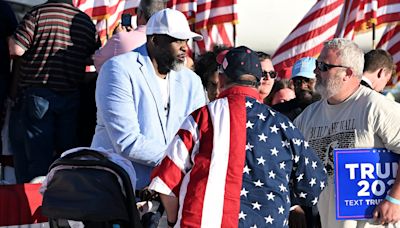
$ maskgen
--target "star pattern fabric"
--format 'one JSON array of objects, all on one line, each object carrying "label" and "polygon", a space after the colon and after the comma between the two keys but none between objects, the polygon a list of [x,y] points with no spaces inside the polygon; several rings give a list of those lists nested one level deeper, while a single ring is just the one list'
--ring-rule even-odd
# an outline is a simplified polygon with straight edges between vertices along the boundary
[{"label": "star pattern fabric", "polygon": [[296,127],[292,123],[289,119],[267,107],[258,103],[255,99],[247,98],[246,103],[247,118],[246,123],[246,156],[243,174],[241,201],[239,220],[239,227],[287,227],[289,210],[291,205],[291,194],[295,201],[300,204],[309,206],[317,204],[319,194],[326,184],[326,178],[322,164]]},{"label": "star pattern fabric", "polygon": [[288,216],[292,198],[300,204],[310,206],[316,204],[320,193],[326,185],[326,175],[320,160],[304,139],[299,131],[288,118],[254,99],[259,96],[256,90],[246,87],[233,87],[221,92],[220,98],[195,111],[185,120],[173,141],[168,147],[166,156],[158,167],[153,171],[153,179],[149,188],[160,193],[179,198],[179,205],[177,227],[246,227],[288,227]]}]

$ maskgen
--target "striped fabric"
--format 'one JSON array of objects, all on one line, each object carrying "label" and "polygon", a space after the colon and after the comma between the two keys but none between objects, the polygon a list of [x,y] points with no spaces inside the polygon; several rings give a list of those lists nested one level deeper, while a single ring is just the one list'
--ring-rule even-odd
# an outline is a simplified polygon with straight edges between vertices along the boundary
[{"label": "striped fabric", "polygon": [[318,55],[323,46],[323,42],[334,37],[335,32],[339,21],[343,6],[343,0],[321,0],[316,3],[295,28],[285,39],[273,55],[272,60],[275,69],[278,73],[278,75],[285,75],[290,77],[290,74],[286,74],[285,72],[290,70],[291,68],[298,59],[308,56],[314,56]]},{"label": "striped fabric", "polygon": [[20,24],[14,36],[16,43],[20,45],[26,51],[22,58],[20,87],[45,87],[53,89],[55,91],[65,91],[76,90],[84,76],[86,64],[84,60],[92,55],[96,47],[96,31],[94,25],[88,16],[71,5],[63,3],[47,3],[34,8],[26,14],[23,20]]},{"label": "striped fabric", "polygon": [[291,203],[290,196],[291,191],[300,204],[309,206],[317,203],[319,193],[323,190],[326,184],[326,177],[323,164],[302,137],[300,131],[283,115],[275,112],[255,99],[259,96],[256,90],[244,87],[233,87],[221,93],[221,98],[194,112],[185,120],[176,136],[168,148],[166,156],[158,167],[153,171],[153,179],[149,188],[167,195],[179,197],[179,206],[177,227],[283,227],[288,225],[288,216]]},{"label": "striped fabric", "polygon": [[343,15],[340,22],[336,33],[336,37],[341,37],[349,39],[353,39],[357,32],[364,32],[371,28],[371,24],[372,22],[378,25],[385,23],[400,21],[400,2],[397,0],[347,0],[345,3]]},{"label": "striped fabric", "polygon": [[135,9],[139,4],[140,0],[73,0],[73,4],[92,18],[95,24],[102,44],[106,43],[107,37],[111,37],[113,31],[120,21],[121,15],[124,13],[129,13],[136,16]]},{"label": "striped fabric", "polygon": [[[383,49],[388,51],[393,57],[393,59],[397,67],[397,75],[400,76],[400,22],[396,23],[392,23],[387,25],[383,35],[380,41],[377,46],[377,48]],[[398,81],[395,81],[391,83],[394,84]]]}]

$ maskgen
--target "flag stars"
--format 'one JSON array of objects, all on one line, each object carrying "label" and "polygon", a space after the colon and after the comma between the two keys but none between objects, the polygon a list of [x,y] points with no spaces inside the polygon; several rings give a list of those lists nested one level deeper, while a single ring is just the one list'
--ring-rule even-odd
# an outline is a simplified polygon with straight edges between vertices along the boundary
[{"label": "flag stars", "polygon": [[247,193],[250,191],[248,191],[244,188],[243,188],[240,193],[240,196],[244,196],[247,197]]},{"label": "flag stars", "polygon": [[293,138],[292,140],[295,145],[300,146],[301,144],[301,140],[296,138]]},{"label": "flag stars", "polygon": [[263,183],[259,180],[255,181],[257,182],[253,182],[256,187],[261,187],[265,184]]},{"label": "flag stars", "polygon": [[275,179],[276,174],[273,172],[273,171],[272,169],[269,173],[269,178]]},{"label": "flag stars", "polygon": [[325,188],[325,182],[324,181],[320,181],[320,188],[321,190]]},{"label": "flag stars", "polygon": [[288,127],[287,125],[286,127],[286,125],[283,121],[283,123],[280,123],[281,128],[282,128],[285,132]]},{"label": "flag stars", "polygon": [[298,163],[300,159],[300,156],[298,155],[297,154],[294,158],[295,163]]},{"label": "flag stars", "polygon": [[278,130],[280,129],[275,126],[277,125],[272,125],[274,126],[270,127],[271,131],[271,133],[275,133],[278,134]]},{"label": "flag stars", "polygon": [[298,183],[299,182],[304,178],[304,173],[302,173],[296,178]]},{"label": "flag stars", "polygon": [[309,158],[307,157],[306,156],[304,161],[306,166],[307,165],[309,164]]},{"label": "flag stars", "polygon": [[263,121],[265,121],[266,117],[266,115],[265,117],[263,113],[259,113],[258,115],[257,113],[258,118]]},{"label": "flag stars", "polygon": [[281,169],[285,169],[286,167],[286,165],[284,161],[279,164],[280,168]]},{"label": "flag stars", "polygon": [[255,209],[260,210],[261,206],[262,205],[257,202],[254,203],[252,203],[253,209],[252,207],[253,211]]},{"label": "flag stars", "polygon": [[263,157],[262,155],[261,157],[257,158],[258,164],[258,165],[263,164],[261,165],[265,165],[265,161],[266,161]]},{"label": "flag stars", "polygon": [[304,141],[304,146],[306,150],[309,146],[309,145],[308,141]]},{"label": "flag stars", "polygon": [[274,219],[270,216],[272,215],[267,216],[269,217],[264,217],[266,221],[267,225],[269,222],[269,224],[273,224]]},{"label": "flag stars", "polygon": [[309,183],[312,188],[315,184],[316,186],[316,178],[311,178],[310,182]]},{"label": "flag stars", "polygon": [[254,123],[253,123],[249,121],[247,121],[246,124],[246,128],[248,128],[253,129]]},{"label": "flag stars", "polygon": [[318,166],[317,165],[317,161],[312,161],[312,168],[315,170]]},{"label": "flag stars", "polygon": [[278,208],[278,213],[280,214],[284,214],[285,209],[284,209],[282,205]]},{"label": "flag stars", "polygon": [[308,193],[300,192],[299,197],[302,198],[306,198],[307,194]]},{"label": "flag stars", "polygon": [[250,227],[251,228],[258,228],[256,224],[253,224],[255,225]]},{"label": "flag stars", "polygon": [[268,200],[270,200],[274,201],[275,195],[274,196],[273,192],[268,193],[270,194],[266,194]]},{"label": "flag stars", "polygon": [[265,136],[263,132],[261,135],[258,135],[259,139],[259,141],[263,141],[266,142],[267,137],[268,138],[266,135]]},{"label": "flag stars", "polygon": [[291,121],[290,123],[289,121],[289,127],[290,127],[294,130],[296,128]]},{"label": "flag stars", "polygon": [[288,141],[289,140],[283,140],[285,141],[281,141],[282,145],[282,147],[286,147],[289,148],[290,144]]},{"label": "flag stars", "polygon": [[239,221],[241,219],[245,220],[247,215],[248,214],[246,214],[242,211],[240,211],[239,216]]},{"label": "flag stars", "polygon": [[252,151],[253,150],[251,149],[255,147],[248,142],[246,145],[246,150]]},{"label": "flag stars", "polygon": [[283,192],[287,192],[288,191],[286,187],[282,184],[280,184],[279,187],[280,191]]},{"label": "flag stars", "polygon": [[318,197],[316,197],[312,200],[312,204],[315,205],[316,205],[318,201]]},{"label": "flag stars", "polygon": [[276,112],[275,112],[270,109],[269,111],[272,116],[275,116]]},{"label": "flag stars", "polygon": [[252,108],[253,105],[254,104],[249,101],[246,101],[245,105],[247,109],[248,106],[248,108]]},{"label": "flag stars", "polygon": [[279,151],[275,148],[277,147],[272,148],[274,149],[270,149],[271,153],[271,155],[278,156]]},{"label": "flag stars", "polygon": [[250,174],[251,169],[246,165],[243,170],[243,174],[244,173]]}]

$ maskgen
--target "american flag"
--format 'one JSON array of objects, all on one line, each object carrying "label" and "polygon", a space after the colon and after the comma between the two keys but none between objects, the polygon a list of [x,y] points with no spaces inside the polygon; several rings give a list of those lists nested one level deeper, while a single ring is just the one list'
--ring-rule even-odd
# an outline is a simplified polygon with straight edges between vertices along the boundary
[{"label": "american flag", "polygon": [[89,15],[95,23],[98,34],[103,45],[106,41],[108,36],[110,37],[113,31],[120,21],[121,15],[124,13],[129,13],[135,16],[135,9],[139,4],[140,0],[73,0],[73,4],[77,7],[82,11]]},{"label": "american flag", "polygon": [[289,210],[292,196],[301,204],[310,206],[316,204],[320,193],[326,185],[326,176],[323,165],[317,156],[304,139],[300,132],[289,119],[256,100],[259,95],[257,91],[247,87],[233,87],[224,91],[220,98],[195,111],[185,120],[176,136],[167,150],[167,154],[159,166],[155,168],[150,189],[168,195],[179,197],[179,207],[177,227],[274,227],[287,226]]},{"label": "american flag", "polygon": [[400,21],[400,2],[397,0],[346,0],[344,10],[336,33],[336,37],[341,37],[349,39],[353,39],[357,32],[364,32],[370,30],[373,22],[376,25],[380,25],[385,23],[389,23],[393,22]]},{"label": "american flag", "polygon": [[339,21],[343,6],[343,0],[321,0],[316,3],[295,28],[286,38],[281,44],[273,55],[272,60],[274,67],[278,72],[278,75],[288,75],[284,72],[290,71],[291,68],[297,60],[303,57],[318,55],[323,46],[323,42],[334,37],[335,32]]},{"label": "american flag", "polygon": [[[392,56],[395,64],[396,64],[397,68],[397,75],[400,76],[400,22],[396,23],[392,23],[387,25],[383,35],[380,41],[377,46],[377,48],[383,49],[388,51]],[[398,81],[394,81],[396,82],[392,82],[392,84],[394,84]]]},{"label": "american flag", "polygon": [[399,0],[319,0],[296,27],[281,44],[273,56],[272,60],[275,68],[281,75],[285,75],[285,71],[289,71],[297,59],[308,56],[317,56],[322,48],[323,42],[334,37],[342,37],[352,39],[359,32],[366,31],[371,28],[372,23],[379,25],[396,21],[400,21],[400,4]]}]

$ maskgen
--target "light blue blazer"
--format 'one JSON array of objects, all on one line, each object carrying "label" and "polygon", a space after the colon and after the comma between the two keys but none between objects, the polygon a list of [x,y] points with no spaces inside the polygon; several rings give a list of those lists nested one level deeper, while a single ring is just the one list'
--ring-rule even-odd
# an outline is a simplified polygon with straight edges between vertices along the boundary
[{"label": "light blue blazer", "polygon": [[148,54],[146,44],[135,50],[112,58],[104,64],[98,76],[96,88],[97,124],[91,147],[100,148],[119,153],[131,160],[136,171],[137,177],[137,188],[139,189],[149,184],[151,171],[154,166],[161,161],[164,156],[166,147],[172,140],[179,129],[182,122],[190,113],[206,104],[203,87],[199,76],[190,70],[185,68],[180,71],[171,71],[169,76],[170,90],[170,108],[168,118],[166,115],[156,74]]}]

